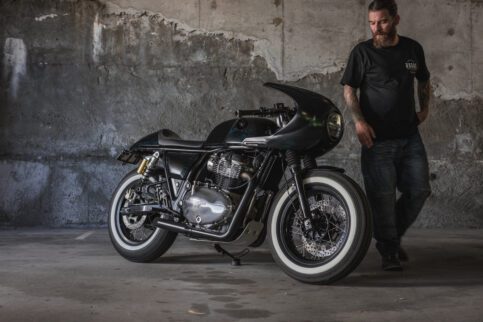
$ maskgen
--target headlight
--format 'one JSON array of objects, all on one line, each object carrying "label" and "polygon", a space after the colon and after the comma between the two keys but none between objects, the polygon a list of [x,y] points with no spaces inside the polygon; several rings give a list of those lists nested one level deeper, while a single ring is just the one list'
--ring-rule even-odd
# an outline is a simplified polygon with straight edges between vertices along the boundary
[{"label": "headlight", "polygon": [[326,121],[327,132],[330,139],[331,140],[335,141],[340,139],[343,133],[343,122],[341,114],[340,114],[336,112],[333,112],[328,115],[327,122]]}]

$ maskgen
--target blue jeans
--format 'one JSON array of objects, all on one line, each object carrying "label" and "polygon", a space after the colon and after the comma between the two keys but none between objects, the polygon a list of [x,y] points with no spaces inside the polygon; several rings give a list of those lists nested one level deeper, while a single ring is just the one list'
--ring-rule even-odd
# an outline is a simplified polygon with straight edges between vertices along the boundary
[{"label": "blue jeans", "polygon": [[[361,164],[365,187],[374,218],[374,237],[376,241],[376,247],[383,256],[398,254],[401,238],[417,217],[431,191],[429,183],[429,176],[428,163],[425,149],[419,132],[407,138],[378,141],[370,148],[362,147]],[[401,194],[397,200],[396,188]]]}]

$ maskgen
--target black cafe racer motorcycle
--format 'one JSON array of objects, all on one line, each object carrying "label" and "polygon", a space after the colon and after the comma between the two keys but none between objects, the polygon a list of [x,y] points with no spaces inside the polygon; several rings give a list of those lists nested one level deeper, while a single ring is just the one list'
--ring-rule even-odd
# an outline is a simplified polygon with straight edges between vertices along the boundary
[{"label": "black cafe racer motorcycle", "polygon": [[327,98],[311,91],[281,84],[268,83],[264,85],[280,91],[294,99],[295,107],[288,107],[280,103],[271,108],[261,108],[257,110],[239,110],[236,118],[224,122],[215,127],[205,141],[186,141],[170,130],[164,129],[144,137],[119,156],[118,160],[138,166],[123,178],[114,192],[110,206],[108,224],[111,241],[120,255],[134,262],[152,262],[168,250],[179,232],[193,239],[212,242],[219,247],[225,243],[258,247],[268,237],[273,258],[288,275],[302,282],[325,284],[339,280],[354,270],[365,255],[370,244],[372,221],[366,198],[360,187],[339,168],[318,166],[315,160],[338,144],[343,134],[343,118],[337,107]]}]

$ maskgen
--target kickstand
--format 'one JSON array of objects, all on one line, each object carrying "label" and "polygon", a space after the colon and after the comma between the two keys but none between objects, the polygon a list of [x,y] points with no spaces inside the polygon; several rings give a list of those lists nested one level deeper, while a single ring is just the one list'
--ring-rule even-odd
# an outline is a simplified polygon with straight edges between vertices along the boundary
[{"label": "kickstand", "polygon": [[247,248],[245,249],[241,252],[237,254],[232,254],[223,248],[218,244],[214,244],[214,248],[220,253],[222,253],[222,255],[226,255],[230,257],[232,260],[232,266],[240,266],[241,264],[241,258],[249,253],[249,249]]}]

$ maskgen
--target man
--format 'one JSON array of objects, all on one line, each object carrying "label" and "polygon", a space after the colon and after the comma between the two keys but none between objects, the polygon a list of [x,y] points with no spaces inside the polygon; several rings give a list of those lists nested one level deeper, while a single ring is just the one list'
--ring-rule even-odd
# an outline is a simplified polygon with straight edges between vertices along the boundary
[{"label": "man", "polygon": [[[418,127],[428,116],[430,91],[429,73],[426,66],[423,49],[420,44],[409,38],[398,35],[396,28],[400,20],[395,0],[376,0],[370,3],[368,14],[372,38],[359,44],[352,50],[341,83],[344,87],[344,98],[351,111],[357,136],[362,146],[361,157],[361,165],[366,191],[374,217],[374,235],[376,246],[382,257],[382,269],[396,271],[403,270],[400,261],[407,261],[407,255],[401,247],[401,238],[416,218],[430,192],[428,164],[425,149],[419,134]],[[414,78],[418,79],[418,92],[420,111],[416,113],[414,94]],[[396,189],[400,191],[400,197],[396,201]],[[357,88],[360,92],[357,98]]]}]

